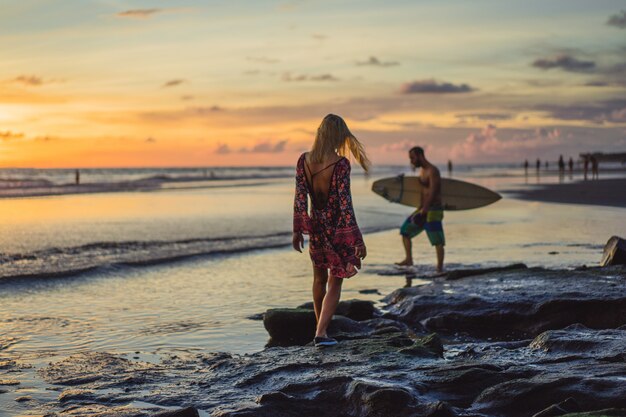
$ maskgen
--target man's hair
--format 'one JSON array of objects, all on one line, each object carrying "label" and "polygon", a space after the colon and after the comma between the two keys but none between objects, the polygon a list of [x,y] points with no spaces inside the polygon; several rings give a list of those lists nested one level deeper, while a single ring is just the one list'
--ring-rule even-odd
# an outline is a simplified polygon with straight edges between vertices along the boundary
[{"label": "man's hair", "polygon": [[412,148],[411,148],[409,152],[412,153],[414,153],[419,156],[420,155],[424,156],[424,150],[422,147],[416,146]]}]

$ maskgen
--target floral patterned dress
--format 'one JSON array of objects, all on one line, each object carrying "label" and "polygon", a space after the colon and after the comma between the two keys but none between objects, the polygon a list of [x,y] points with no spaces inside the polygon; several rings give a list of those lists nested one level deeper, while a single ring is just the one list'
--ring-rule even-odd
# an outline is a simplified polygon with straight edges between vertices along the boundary
[{"label": "floral patterned dress", "polygon": [[[355,218],[350,189],[350,175],[351,169],[349,161],[344,156],[333,167],[327,201],[324,207],[317,207],[312,187],[305,175],[305,153],[298,160],[296,172],[296,186],[294,204],[293,231],[309,235],[309,251],[314,267],[330,269],[332,276],[339,278],[348,278],[356,274],[361,266],[361,261],[355,254],[355,247],[363,245],[363,239]],[[311,213],[308,212],[308,196],[311,196]]]}]

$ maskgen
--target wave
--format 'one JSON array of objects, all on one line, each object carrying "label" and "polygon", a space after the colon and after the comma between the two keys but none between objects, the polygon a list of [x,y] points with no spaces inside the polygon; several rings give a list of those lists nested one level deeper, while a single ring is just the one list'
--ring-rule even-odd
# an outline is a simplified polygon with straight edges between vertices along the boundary
[{"label": "wave", "polygon": [[[229,255],[258,250],[284,248],[291,245],[291,232],[274,233],[247,237],[235,236],[213,237],[166,241],[164,240],[108,242],[98,242],[69,247],[55,247],[24,253],[0,254],[0,285],[35,279],[64,278],[113,267],[135,266],[149,266],[178,261],[201,256]],[[390,229],[390,227],[379,226],[362,229],[363,233],[374,233]]]},{"label": "wave", "polygon": [[142,241],[100,242],[71,247],[57,247],[26,253],[0,254],[0,284],[24,280],[74,276],[79,274],[113,266],[145,266],[175,261],[198,256],[229,254],[263,249],[284,247],[291,244],[291,233],[276,233],[264,235],[245,237],[231,237],[205,238],[165,241]]}]

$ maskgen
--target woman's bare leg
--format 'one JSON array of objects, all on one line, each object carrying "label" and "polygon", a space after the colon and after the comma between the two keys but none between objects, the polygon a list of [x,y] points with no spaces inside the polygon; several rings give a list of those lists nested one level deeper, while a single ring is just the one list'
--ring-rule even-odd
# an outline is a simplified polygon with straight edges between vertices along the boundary
[{"label": "woman's bare leg", "polygon": [[320,314],[322,309],[322,305],[324,298],[326,294],[326,287],[328,279],[328,270],[325,268],[319,268],[313,267],[314,279],[312,289],[314,305],[314,309],[316,317],[316,321],[319,322]]},{"label": "woman's bare leg", "polygon": [[316,331],[315,337],[327,337],[327,328],[336,310],[341,294],[342,278],[337,278],[331,275],[328,279],[328,287],[327,292],[323,299],[322,305]]}]

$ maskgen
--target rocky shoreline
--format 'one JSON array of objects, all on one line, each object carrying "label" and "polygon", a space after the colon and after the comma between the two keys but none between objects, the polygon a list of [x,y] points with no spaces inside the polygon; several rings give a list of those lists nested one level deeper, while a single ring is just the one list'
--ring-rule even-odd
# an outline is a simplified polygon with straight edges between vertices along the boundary
[{"label": "rocky shoreline", "polygon": [[[37,370],[40,377],[50,385],[54,400],[22,399],[32,414],[55,416],[110,416],[199,415],[231,417],[266,416],[438,416],[626,416],[626,266],[566,270],[519,267],[439,278],[425,285],[400,289],[385,297],[386,308],[382,312],[366,301],[344,301],[329,330],[341,342],[337,346],[319,349],[311,345],[311,305],[293,309],[270,310],[263,315],[265,325],[272,337],[268,348],[252,354],[206,353],[169,354],[154,362],[129,359],[114,353],[92,352],[75,355]],[[0,392],[12,391],[11,374],[20,373],[20,365],[0,350]]]}]

